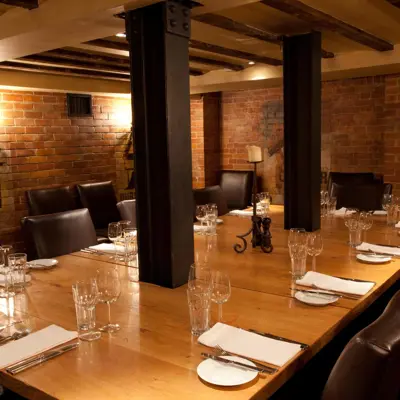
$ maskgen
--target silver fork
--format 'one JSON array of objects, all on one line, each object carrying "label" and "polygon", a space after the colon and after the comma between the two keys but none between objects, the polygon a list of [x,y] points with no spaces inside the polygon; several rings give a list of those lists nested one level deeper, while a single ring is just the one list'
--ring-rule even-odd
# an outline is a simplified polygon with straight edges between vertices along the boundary
[{"label": "silver fork", "polygon": [[[270,367],[260,363],[258,363],[254,361],[242,356],[237,356],[252,362],[259,368],[261,368],[265,370],[269,373],[273,373],[277,372],[277,369],[275,368]],[[220,346],[218,344],[213,348],[218,351],[218,355],[227,356],[236,356],[236,355],[225,350]]]}]

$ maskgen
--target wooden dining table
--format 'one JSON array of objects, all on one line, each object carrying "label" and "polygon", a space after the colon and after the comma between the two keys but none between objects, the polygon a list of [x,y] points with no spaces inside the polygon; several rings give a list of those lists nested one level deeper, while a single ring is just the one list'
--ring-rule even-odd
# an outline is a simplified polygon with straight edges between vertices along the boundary
[{"label": "wooden dining table", "polygon": [[[24,294],[18,295],[8,301],[0,298],[0,310],[5,318],[22,319],[36,331],[53,323],[69,330],[76,330],[76,319],[71,287],[75,281],[95,276],[98,269],[117,267],[120,272],[122,291],[118,301],[111,306],[112,321],[118,322],[122,328],[116,333],[102,335],[100,340],[92,342],[81,341],[77,349],[13,376],[4,370],[0,371],[0,384],[29,399],[148,399],[166,398],[229,399],[267,398],[285,383],[338,334],[344,328],[399,279],[400,259],[394,258],[390,263],[374,265],[357,261],[356,252],[347,245],[348,233],[342,217],[332,216],[323,219],[321,230],[324,242],[323,252],[317,259],[315,271],[331,275],[377,282],[368,294],[356,300],[341,298],[334,304],[323,307],[314,307],[297,301],[294,297],[294,286],[290,273],[290,260],[287,245],[287,233],[283,228],[283,206],[271,206],[273,253],[267,254],[251,247],[242,254],[237,254],[232,247],[238,240],[236,236],[247,231],[251,223],[249,217],[224,216],[215,236],[195,235],[195,261],[229,272],[232,286],[231,298],[223,306],[223,322],[238,327],[266,332],[309,345],[272,375],[261,375],[248,384],[230,388],[214,386],[204,382],[197,376],[197,367],[202,361],[201,354],[205,349],[190,332],[190,327],[185,285],[175,289],[169,289],[138,281],[138,269],[120,261],[116,264],[109,256],[79,252],[58,257],[58,264],[54,269],[29,271],[32,279]],[[386,226],[386,216],[375,216],[372,229],[367,232],[367,242],[400,245],[400,238],[395,228]],[[99,304],[96,309],[97,324],[101,325],[107,321],[107,306]],[[212,319],[216,318],[217,310],[212,307]],[[307,269],[311,269],[310,258]]]}]

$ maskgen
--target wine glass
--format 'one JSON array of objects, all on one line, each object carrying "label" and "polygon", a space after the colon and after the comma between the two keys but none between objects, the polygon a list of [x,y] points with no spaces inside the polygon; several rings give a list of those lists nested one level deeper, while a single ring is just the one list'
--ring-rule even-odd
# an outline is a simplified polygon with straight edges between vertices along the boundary
[{"label": "wine glass", "polygon": [[209,230],[208,234],[212,236],[216,235],[216,222],[218,215],[218,210],[217,205],[213,203],[210,203],[205,206],[206,208],[206,216],[207,224],[209,223]]},{"label": "wine glass", "polygon": [[108,224],[108,237],[111,242],[113,242],[115,251],[115,255],[110,257],[111,258],[116,260],[118,259],[117,252],[117,244],[116,242],[122,239],[122,228],[119,222],[113,222]]},{"label": "wine glass", "polygon": [[382,198],[382,208],[387,211],[388,208],[391,203],[392,205],[392,201],[393,197],[391,194],[384,194]]},{"label": "wine glass", "polygon": [[228,273],[218,270],[214,270],[216,271],[212,271],[211,280],[211,299],[214,303],[218,304],[218,321],[222,321],[222,304],[228,301],[231,294],[231,288],[230,279]]},{"label": "wine glass", "polygon": [[368,212],[361,212],[360,215],[359,219],[360,227],[365,233],[364,234],[364,241],[366,241],[366,235],[368,230],[372,228],[373,222],[372,213]]},{"label": "wine glass", "polygon": [[204,235],[205,233],[203,230],[203,224],[207,217],[207,213],[206,206],[204,205],[197,205],[196,208],[196,217],[198,221],[200,221],[201,226],[201,230],[198,232],[200,235]]},{"label": "wine glass", "polygon": [[307,238],[307,251],[308,255],[312,256],[312,270],[315,271],[316,269],[316,256],[320,255],[323,249],[323,239],[320,231],[316,232],[308,233]]},{"label": "wine glass", "polygon": [[204,264],[196,263],[191,265],[189,270],[188,285],[189,290],[201,289],[205,292],[209,292],[211,289],[211,270]]},{"label": "wine glass", "polygon": [[97,271],[98,300],[98,301],[107,304],[108,308],[108,323],[99,329],[102,331],[111,333],[118,331],[120,328],[119,324],[111,324],[111,303],[115,302],[119,298],[121,291],[121,287],[119,273],[117,268],[105,268]]}]

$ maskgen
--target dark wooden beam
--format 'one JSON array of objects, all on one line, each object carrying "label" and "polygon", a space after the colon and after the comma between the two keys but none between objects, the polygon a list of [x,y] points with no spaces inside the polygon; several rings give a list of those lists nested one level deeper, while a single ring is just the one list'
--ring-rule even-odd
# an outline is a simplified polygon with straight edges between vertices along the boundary
[{"label": "dark wooden beam", "polygon": [[6,4],[7,5],[16,7],[20,7],[31,10],[39,7],[38,0],[0,0],[0,3]]},{"label": "dark wooden beam", "polygon": [[127,81],[131,78],[127,75],[96,71],[93,70],[77,69],[49,66],[21,63],[17,61],[8,61],[0,63],[0,69],[24,71],[42,73],[48,73],[58,75],[68,75],[82,77],[89,77],[107,79],[113,79]]},{"label": "dark wooden beam", "polygon": [[398,8],[400,8],[400,0],[385,0],[394,6]]},{"label": "dark wooden beam", "polygon": [[101,47],[111,49],[130,52],[129,51],[129,46],[127,42],[121,42],[113,41],[105,39],[97,39],[89,41],[84,43],[86,44],[97,47]]},{"label": "dark wooden beam", "polygon": [[190,93],[188,56],[190,31],[190,10],[182,4],[169,0],[131,11],[126,13],[126,29],[129,42],[131,65],[132,111],[135,129],[135,164],[137,216],[139,255],[139,276],[141,281],[172,288],[185,284],[188,278],[188,270],[194,259],[192,172],[190,125]]},{"label": "dark wooden beam", "polygon": [[195,40],[190,40],[190,48],[200,50],[231,57],[238,58],[265,64],[276,66],[282,65],[282,61],[277,59],[265,56],[255,55],[255,54],[233,49],[207,43]]},{"label": "dark wooden beam", "polygon": [[284,58],[283,72],[284,102],[284,181],[285,229],[296,228],[303,228],[310,232],[320,228],[320,182],[321,158],[321,32],[313,32],[307,34],[284,38],[283,54]]},{"label": "dark wooden beam", "polygon": [[[197,16],[193,18],[194,20],[216,27],[230,31],[250,37],[273,44],[278,45],[282,45],[282,35],[273,34],[247,24],[241,23],[226,17],[220,15],[208,13]],[[321,50],[323,58],[334,58],[334,53],[325,50]]]},{"label": "dark wooden beam", "polygon": [[235,71],[239,71],[244,69],[245,68],[241,65],[236,64],[224,61],[207,58],[198,56],[190,55],[189,56],[189,61],[217,67],[222,68],[229,69]]},{"label": "dark wooden beam", "polygon": [[351,40],[359,43],[376,50],[383,51],[393,50],[393,44],[354,26],[340,20],[330,15],[309,6],[297,0],[261,0],[261,3],[278,10],[296,17],[311,24],[314,29],[322,31],[331,31],[341,35]]}]

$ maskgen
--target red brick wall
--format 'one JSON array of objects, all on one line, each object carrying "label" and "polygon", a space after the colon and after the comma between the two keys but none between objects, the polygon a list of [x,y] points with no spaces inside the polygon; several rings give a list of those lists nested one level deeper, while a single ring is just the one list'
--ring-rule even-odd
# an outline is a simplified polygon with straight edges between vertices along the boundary
[{"label": "red brick wall", "polygon": [[[327,171],[358,172],[372,171],[378,173],[383,173],[386,181],[394,184],[394,189],[400,195],[400,75],[390,75],[373,77],[349,79],[337,81],[324,82],[322,86],[322,169]],[[264,161],[259,167],[259,174],[262,178],[264,188],[276,195],[283,195],[283,112],[282,105],[283,97],[282,88],[226,92],[222,93],[222,168],[248,170],[246,145],[253,144],[264,147]]]},{"label": "red brick wall", "polygon": [[201,188],[205,186],[204,161],[204,120],[203,99],[201,95],[191,97],[191,131],[192,153],[192,182],[194,188]]},{"label": "red brick wall", "polygon": [[2,208],[0,210],[0,242],[16,241],[15,236],[19,230],[20,219],[27,214],[25,195],[26,190],[35,188],[74,184],[78,182],[112,180],[118,189],[125,188],[127,184],[127,173],[124,167],[123,153],[130,129],[129,115],[130,111],[130,100],[107,97],[93,97],[93,118],[68,118],[66,112],[66,95],[58,93],[7,91],[0,91],[0,162],[7,163],[0,167]]}]

